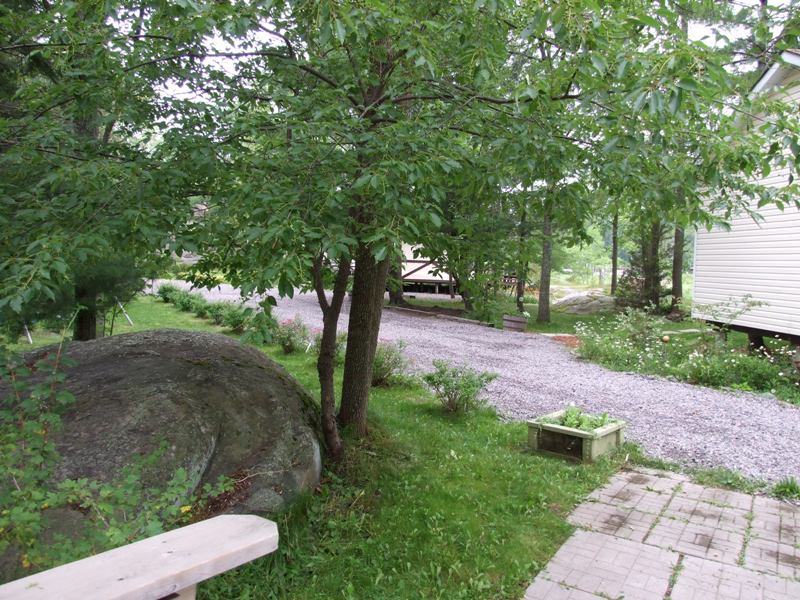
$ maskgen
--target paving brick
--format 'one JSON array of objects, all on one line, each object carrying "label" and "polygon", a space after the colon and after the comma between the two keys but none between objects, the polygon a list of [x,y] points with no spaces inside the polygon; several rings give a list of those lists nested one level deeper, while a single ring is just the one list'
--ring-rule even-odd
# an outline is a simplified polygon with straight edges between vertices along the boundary
[{"label": "paving brick", "polygon": [[[679,555],[674,553],[605,534],[578,530],[562,547],[542,572],[540,578],[588,593],[603,594],[607,597],[646,598],[661,597],[666,592],[670,576]],[[586,554],[593,554],[590,559]]]},{"label": "paving brick", "polygon": [[[800,600],[800,508],[783,502],[694,484],[682,475],[643,469],[618,473],[569,516],[568,521],[581,528],[562,547],[526,592],[525,600],[584,600],[602,598],[633,600],[662,600],[680,553],[685,558],[670,600]],[[749,526],[749,539],[744,554],[744,566],[738,564]]]},{"label": "paving brick", "polygon": [[786,600],[800,598],[800,582],[792,581],[774,576],[759,574],[738,566],[722,564],[714,561],[693,557],[685,557],[679,574],[671,595],[671,600]]},{"label": "paving brick", "polygon": [[538,576],[537,578],[527,590],[523,600],[598,600],[597,596],[574,588],[570,588]]},{"label": "paving brick", "polygon": [[645,543],[697,557],[710,559],[729,564],[737,564],[744,541],[744,533],[729,531],[707,526],[687,522],[683,520],[664,517],[656,524],[649,536],[645,539]]},{"label": "paving brick", "polygon": [[680,490],[676,493],[680,497],[689,498],[720,506],[725,506],[742,510],[750,511],[753,505],[753,496],[728,490],[703,486],[692,483],[683,483]]},{"label": "paving brick", "polygon": [[626,539],[641,542],[646,536],[657,516],[654,514],[598,502],[586,502],[578,507],[568,518],[569,522],[580,527]]},{"label": "paving brick", "polygon": [[791,578],[800,578],[800,549],[795,545],[783,544],[772,540],[757,538],[752,538],[749,542],[744,555],[744,563],[746,567],[758,571],[776,574]]},{"label": "paving brick", "polygon": [[696,499],[677,495],[669,504],[664,513],[665,517],[671,518],[706,527],[718,528],[736,532],[743,532],[747,529],[749,511],[730,507],[726,507]]}]

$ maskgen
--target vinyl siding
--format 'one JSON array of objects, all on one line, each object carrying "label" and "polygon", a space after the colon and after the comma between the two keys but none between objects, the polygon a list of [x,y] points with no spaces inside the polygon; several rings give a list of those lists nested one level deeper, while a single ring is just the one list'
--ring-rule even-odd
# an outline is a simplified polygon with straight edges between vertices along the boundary
[{"label": "vinyl siding", "polygon": [[[710,305],[728,304],[741,306],[746,295],[765,304],[753,308],[733,320],[732,324],[785,334],[800,335],[800,211],[793,207],[781,210],[773,206],[756,209],[764,221],[757,223],[747,215],[737,216],[730,220],[731,230],[716,227],[710,231],[699,230],[696,237],[693,317],[715,319],[714,310]],[[771,97],[800,106],[800,71],[784,79],[779,91],[771,93]],[[788,184],[789,169],[779,169],[760,181],[765,185],[779,187]]]}]

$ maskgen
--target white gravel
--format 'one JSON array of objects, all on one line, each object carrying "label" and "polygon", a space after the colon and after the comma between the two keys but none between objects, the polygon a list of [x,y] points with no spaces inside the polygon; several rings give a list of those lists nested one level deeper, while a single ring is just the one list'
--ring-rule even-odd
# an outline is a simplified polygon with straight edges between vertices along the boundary
[{"label": "white gravel", "polygon": [[[690,466],[725,467],[755,478],[774,482],[787,476],[800,477],[800,408],[767,397],[754,394],[716,390],[644,375],[612,371],[578,358],[565,346],[542,335],[515,333],[433,317],[417,316],[386,310],[383,314],[380,335],[381,340],[403,340],[415,370],[429,370],[433,359],[444,359],[499,374],[488,390],[488,398],[502,416],[516,420],[523,420],[556,410],[571,402],[589,412],[605,412],[628,421],[627,437],[641,445],[649,455]],[[321,313],[313,294],[300,294],[291,299],[279,299],[275,314],[281,320],[299,315],[311,328],[322,328]],[[224,284],[217,289],[201,291],[208,299],[237,301],[238,291]],[[347,302],[339,324],[340,329],[347,329]]]}]

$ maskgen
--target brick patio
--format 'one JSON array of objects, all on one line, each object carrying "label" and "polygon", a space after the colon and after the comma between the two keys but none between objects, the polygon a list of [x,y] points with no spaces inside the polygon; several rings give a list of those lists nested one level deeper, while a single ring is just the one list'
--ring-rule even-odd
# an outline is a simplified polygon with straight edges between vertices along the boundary
[{"label": "brick patio", "polygon": [[618,472],[605,487],[596,491],[570,515],[569,521],[579,528],[566,542],[526,591],[524,600],[579,600],[600,598],[623,600],[782,600],[800,599],[800,508],[777,500],[697,485],[683,475],[646,469]]}]

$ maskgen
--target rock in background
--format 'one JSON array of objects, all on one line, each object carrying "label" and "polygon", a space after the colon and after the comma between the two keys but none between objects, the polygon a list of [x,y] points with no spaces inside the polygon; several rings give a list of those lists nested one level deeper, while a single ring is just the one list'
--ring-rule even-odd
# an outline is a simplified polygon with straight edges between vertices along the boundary
[{"label": "rock in background", "polygon": [[564,297],[553,304],[553,308],[562,312],[573,314],[592,314],[602,312],[609,312],[615,310],[615,297],[605,295],[601,290],[589,290],[591,291],[572,294]]}]

